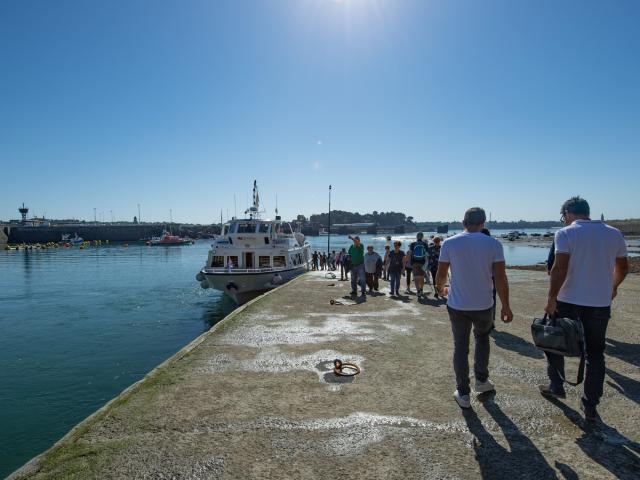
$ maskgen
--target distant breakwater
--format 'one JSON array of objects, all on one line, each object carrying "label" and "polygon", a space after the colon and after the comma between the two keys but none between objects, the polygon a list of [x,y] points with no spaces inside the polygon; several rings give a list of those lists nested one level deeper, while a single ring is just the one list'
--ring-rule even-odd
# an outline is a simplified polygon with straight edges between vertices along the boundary
[{"label": "distant breakwater", "polygon": [[[44,227],[20,226],[4,226],[0,228],[4,237],[6,235],[8,244],[58,242],[62,240],[62,235],[77,235],[88,241],[99,240],[107,240],[113,242],[129,242],[136,241],[154,236],[159,236],[167,224],[126,224],[122,225],[114,224],[70,224],[68,225],[56,225]],[[192,227],[182,227],[176,225],[172,230],[177,234],[198,238],[204,229]],[[216,233],[209,232],[207,227],[206,233]]]}]

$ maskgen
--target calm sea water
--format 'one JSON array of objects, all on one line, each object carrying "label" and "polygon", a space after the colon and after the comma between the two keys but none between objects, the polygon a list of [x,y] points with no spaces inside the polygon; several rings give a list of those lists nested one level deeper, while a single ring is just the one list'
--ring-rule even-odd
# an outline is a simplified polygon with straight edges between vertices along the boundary
[{"label": "calm sea water", "polygon": [[[217,322],[234,308],[233,303],[216,291],[201,289],[193,277],[205,261],[210,242],[202,241],[192,246],[176,247],[158,247],[113,245],[81,250],[77,248],[40,251],[0,251],[0,479],[31,458],[46,449],[76,424]],[[509,264],[530,264],[544,261],[547,249],[507,244],[504,250]],[[383,236],[362,235],[362,240],[382,251],[385,241]],[[345,236],[331,236],[331,249],[338,249],[351,243]],[[314,249],[326,249],[327,237],[308,238]],[[414,235],[397,236],[407,244]]]},{"label": "calm sea water", "polygon": [[76,424],[214,324],[234,308],[234,304],[218,292],[201,289],[193,277],[205,260],[209,246],[208,242],[199,242],[195,245],[183,247],[111,246],[81,250],[77,248],[40,251],[0,251],[0,479],[31,458],[46,449]]}]

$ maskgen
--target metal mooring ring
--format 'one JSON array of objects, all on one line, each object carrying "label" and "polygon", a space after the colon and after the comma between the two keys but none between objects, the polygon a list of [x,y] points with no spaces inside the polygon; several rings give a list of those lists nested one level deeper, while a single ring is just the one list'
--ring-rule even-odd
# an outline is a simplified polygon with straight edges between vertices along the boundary
[{"label": "metal mooring ring", "polygon": [[334,359],[334,368],[333,370],[336,375],[343,376],[354,376],[360,373],[360,368],[356,364],[347,362],[343,362],[339,359]]}]

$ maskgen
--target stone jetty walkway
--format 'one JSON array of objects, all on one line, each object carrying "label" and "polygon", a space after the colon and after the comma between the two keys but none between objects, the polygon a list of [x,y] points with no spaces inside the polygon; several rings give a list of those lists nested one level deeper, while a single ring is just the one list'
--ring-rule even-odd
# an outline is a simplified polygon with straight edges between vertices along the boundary
[{"label": "stone jetty walkway", "polygon": [[[549,402],[538,395],[536,385],[545,381],[543,355],[532,346],[529,330],[531,318],[543,308],[547,278],[545,273],[509,270],[515,321],[510,325],[498,325],[492,339],[491,375],[498,392],[481,402],[473,398],[473,409],[463,413],[453,399],[452,344],[446,306],[430,298],[420,304],[413,295],[397,301],[387,295],[369,296],[363,304],[330,306],[329,299],[341,299],[349,290],[349,283],[325,279],[321,272],[307,274],[240,309],[73,430],[61,442],[14,474],[14,478],[53,478],[246,479],[256,478],[381,479],[572,479],[640,478],[640,276],[631,275],[620,291],[609,328],[605,390],[601,411],[603,423],[591,429],[580,419],[577,389],[569,389],[567,402]],[[363,370],[356,378],[336,378],[331,370],[334,357],[356,362]]]}]

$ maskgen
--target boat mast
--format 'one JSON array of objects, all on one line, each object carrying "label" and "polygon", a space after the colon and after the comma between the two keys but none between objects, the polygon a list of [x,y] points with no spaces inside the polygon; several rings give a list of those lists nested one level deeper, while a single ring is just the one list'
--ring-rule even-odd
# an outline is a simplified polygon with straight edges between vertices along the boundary
[{"label": "boat mast", "polygon": [[259,196],[257,184],[257,180],[254,180],[253,191],[253,203],[251,207],[247,208],[244,214],[249,214],[249,219],[259,219],[260,215],[259,206]]}]

